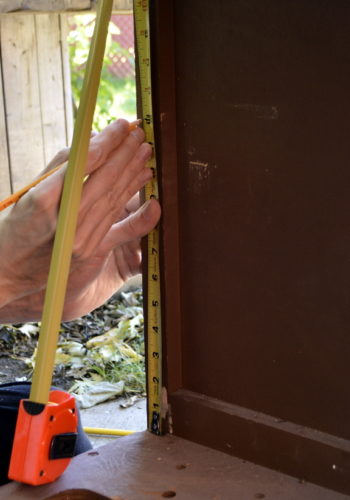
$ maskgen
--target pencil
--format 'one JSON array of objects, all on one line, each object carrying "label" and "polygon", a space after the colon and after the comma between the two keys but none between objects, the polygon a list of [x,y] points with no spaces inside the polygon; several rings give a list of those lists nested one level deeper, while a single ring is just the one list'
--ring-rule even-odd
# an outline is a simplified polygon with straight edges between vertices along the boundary
[{"label": "pencil", "polygon": [[[40,177],[11,195],[0,202],[0,212],[13,204],[14,204],[26,193],[32,188],[51,175],[61,168],[63,166],[67,164],[67,162],[64,162],[41,176]],[[141,120],[137,120],[130,123],[129,127],[129,131],[135,130],[141,122]]]}]

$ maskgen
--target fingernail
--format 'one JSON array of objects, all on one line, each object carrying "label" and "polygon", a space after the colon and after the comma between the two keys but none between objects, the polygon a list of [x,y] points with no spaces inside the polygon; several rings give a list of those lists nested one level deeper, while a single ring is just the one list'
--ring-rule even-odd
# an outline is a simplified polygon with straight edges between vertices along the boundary
[{"label": "fingernail", "polygon": [[149,144],[145,143],[140,146],[138,154],[139,154],[140,159],[144,160],[142,161],[147,161],[151,158],[152,154],[152,149]]},{"label": "fingernail", "polygon": [[132,131],[136,129],[142,122],[142,120],[140,119],[135,120],[137,121],[130,122],[129,127],[129,131]]},{"label": "fingernail", "polygon": [[153,172],[151,168],[145,167],[146,169],[145,175],[145,179],[150,180],[153,178]]},{"label": "fingernail", "polygon": [[149,214],[147,212],[149,206],[151,202],[151,200],[147,200],[143,205],[141,211],[142,211],[142,215],[145,219],[149,219]]}]

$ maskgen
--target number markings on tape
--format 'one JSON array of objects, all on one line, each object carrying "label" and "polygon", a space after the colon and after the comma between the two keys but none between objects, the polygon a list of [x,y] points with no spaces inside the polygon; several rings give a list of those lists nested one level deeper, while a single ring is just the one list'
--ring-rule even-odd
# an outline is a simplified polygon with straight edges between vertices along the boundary
[{"label": "number markings on tape", "polygon": [[[146,327],[147,343],[147,366],[148,416],[149,430],[156,434],[161,434],[161,402],[162,389],[161,314],[160,270],[159,257],[159,229],[155,228],[148,236],[148,259],[147,266],[148,270],[147,311],[147,323]],[[152,98],[151,63],[149,8],[149,0],[134,0],[135,35],[138,55],[141,100],[142,106],[143,126],[147,142],[151,144],[153,150],[153,154],[147,165],[153,172],[153,177],[145,188],[145,199],[158,198],[157,167],[156,160]]]}]

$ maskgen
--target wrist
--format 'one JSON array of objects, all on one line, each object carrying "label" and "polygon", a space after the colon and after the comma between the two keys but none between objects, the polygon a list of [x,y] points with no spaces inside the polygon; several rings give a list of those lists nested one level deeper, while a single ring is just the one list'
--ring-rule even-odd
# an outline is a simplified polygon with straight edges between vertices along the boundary
[{"label": "wrist", "polygon": [[38,294],[34,294],[23,296],[15,300],[9,301],[0,308],[0,324],[13,323],[21,323],[39,321],[41,317],[43,302],[43,295],[39,293]]},{"label": "wrist", "polygon": [[18,295],[12,283],[4,277],[1,274],[1,268],[0,271],[0,308],[2,308],[12,301],[16,300],[16,299]]},{"label": "wrist", "polygon": [[15,280],[11,279],[8,273],[10,264],[8,257],[7,245],[8,239],[8,223],[6,218],[1,214],[0,221],[0,288],[0,308],[4,307],[7,304],[16,299],[19,293],[16,289]]}]

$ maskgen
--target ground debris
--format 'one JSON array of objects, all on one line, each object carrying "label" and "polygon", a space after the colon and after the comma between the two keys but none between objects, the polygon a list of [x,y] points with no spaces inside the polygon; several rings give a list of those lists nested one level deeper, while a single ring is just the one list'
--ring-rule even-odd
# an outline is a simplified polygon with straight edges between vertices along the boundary
[{"label": "ground debris", "polygon": [[[101,381],[107,381],[115,384],[122,380],[125,394],[142,394],[145,390],[144,344],[143,325],[142,290],[138,289],[127,293],[116,294],[106,304],[87,315],[76,320],[62,323],[56,355],[56,363],[53,380],[54,385],[67,390],[77,381],[81,380],[85,386],[90,380],[92,386]],[[13,381],[16,379],[26,377],[30,380],[34,365],[39,328],[37,323],[10,325],[0,325],[0,383]]]}]

